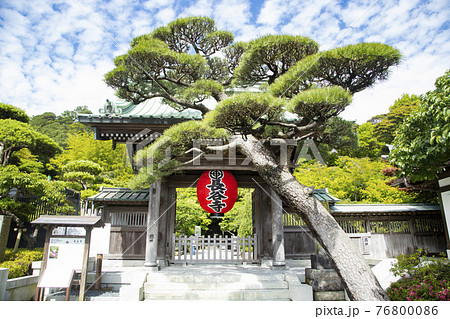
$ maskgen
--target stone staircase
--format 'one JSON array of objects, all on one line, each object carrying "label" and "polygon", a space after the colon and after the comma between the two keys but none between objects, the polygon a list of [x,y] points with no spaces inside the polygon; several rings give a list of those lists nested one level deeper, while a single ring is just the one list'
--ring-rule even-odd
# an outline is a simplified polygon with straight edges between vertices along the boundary
[{"label": "stone staircase", "polygon": [[255,300],[267,300],[276,301],[296,299],[294,290],[299,288],[308,294],[311,287],[301,283],[296,276],[284,269],[276,270],[256,266],[228,265],[191,265],[187,266],[172,266],[157,272],[149,272],[144,287],[144,300],[242,300],[246,301]]}]

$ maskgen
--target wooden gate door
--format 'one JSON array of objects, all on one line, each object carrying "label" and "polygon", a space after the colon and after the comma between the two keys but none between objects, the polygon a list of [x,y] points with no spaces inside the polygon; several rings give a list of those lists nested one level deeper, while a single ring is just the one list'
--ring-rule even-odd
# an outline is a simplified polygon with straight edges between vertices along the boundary
[{"label": "wooden gate door", "polygon": [[189,237],[185,236],[177,236],[173,233],[172,244],[173,246],[171,262],[174,263],[233,263],[237,264],[245,262],[254,262],[258,260],[257,251],[257,238],[256,234],[252,237],[231,237],[213,236],[215,237],[193,236]]}]

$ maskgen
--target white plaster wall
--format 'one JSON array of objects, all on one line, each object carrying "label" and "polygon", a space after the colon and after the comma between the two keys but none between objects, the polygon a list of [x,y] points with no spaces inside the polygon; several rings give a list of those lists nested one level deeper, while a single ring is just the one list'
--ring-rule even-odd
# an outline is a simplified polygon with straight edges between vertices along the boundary
[{"label": "white plaster wall", "polygon": [[104,227],[102,228],[95,228],[92,230],[91,237],[90,253],[89,256],[92,257],[96,257],[97,254],[102,254],[104,255],[109,253],[109,252],[111,225],[110,223],[106,223]]}]

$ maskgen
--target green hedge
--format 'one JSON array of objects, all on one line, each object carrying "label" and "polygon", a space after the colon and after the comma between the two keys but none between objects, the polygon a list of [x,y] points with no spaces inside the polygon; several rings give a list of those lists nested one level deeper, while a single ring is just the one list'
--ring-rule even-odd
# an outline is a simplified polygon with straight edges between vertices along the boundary
[{"label": "green hedge", "polygon": [[9,268],[8,279],[16,278],[29,275],[31,274],[31,263],[34,261],[41,261],[43,257],[43,248],[37,248],[33,250],[22,249],[18,249],[18,251],[14,253],[12,249],[6,249],[5,256],[5,261],[2,263],[0,263],[0,268]]},{"label": "green hedge", "polygon": [[446,258],[425,257],[426,253],[422,250],[418,250],[417,252],[409,256],[402,255],[398,257],[398,263],[390,270],[396,275],[400,275],[401,279],[397,282],[391,284],[387,291],[389,298],[394,301],[450,301],[450,260]]}]

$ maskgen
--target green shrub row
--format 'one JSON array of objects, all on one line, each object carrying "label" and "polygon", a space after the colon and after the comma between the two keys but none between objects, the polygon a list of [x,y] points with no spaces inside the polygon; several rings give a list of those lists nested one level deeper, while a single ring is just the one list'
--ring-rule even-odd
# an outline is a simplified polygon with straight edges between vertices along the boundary
[{"label": "green shrub row", "polygon": [[0,268],[9,268],[8,279],[16,278],[29,275],[31,274],[31,263],[34,261],[38,261],[42,260],[43,254],[43,248],[37,248],[33,250],[22,249],[18,249],[14,254],[13,249],[6,249],[5,256],[5,261],[2,263],[0,263]]},{"label": "green shrub row", "polygon": [[409,256],[403,255],[398,257],[398,263],[390,270],[396,275],[402,276],[400,280],[394,283],[387,289],[387,293],[391,300],[396,301],[450,301],[450,259],[444,258],[426,257],[424,251],[419,249],[417,252]]}]

